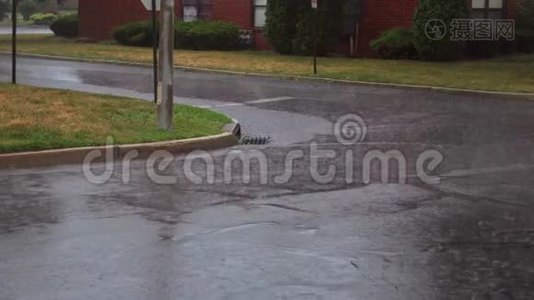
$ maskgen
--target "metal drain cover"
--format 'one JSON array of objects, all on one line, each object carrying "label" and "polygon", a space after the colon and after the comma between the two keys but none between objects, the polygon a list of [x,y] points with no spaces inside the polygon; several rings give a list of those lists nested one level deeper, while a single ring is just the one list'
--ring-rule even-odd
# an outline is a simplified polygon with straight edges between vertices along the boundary
[{"label": "metal drain cover", "polygon": [[242,145],[265,145],[269,144],[272,140],[273,139],[269,136],[243,136],[240,140],[239,144],[240,143]]}]

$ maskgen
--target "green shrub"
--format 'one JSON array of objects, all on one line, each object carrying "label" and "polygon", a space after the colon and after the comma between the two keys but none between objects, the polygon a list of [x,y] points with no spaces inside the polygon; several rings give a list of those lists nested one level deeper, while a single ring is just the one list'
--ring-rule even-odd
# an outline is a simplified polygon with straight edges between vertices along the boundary
[{"label": "green shrub", "polygon": [[50,25],[50,28],[54,33],[57,36],[72,38],[78,36],[78,26],[79,20],[77,15],[72,14],[70,15],[65,15],[61,16],[55,21]]},{"label": "green shrub", "polygon": [[130,46],[135,46],[146,47],[151,46],[153,42],[152,27],[152,23],[147,21],[141,21],[139,22],[128,23],[119,27],[114,30],[113,35],[114,39],[120,44]]},{"label": "green shrub", "polygon": [[[467,17],[467,6],[465,0],[421,0],[414,17],[415,31],[415,46],[418,52],[419,57],[424,60],[438,61],[458,59],[462,54],[463,43],[456,41],[451,41],[450,24],[453,19],[461,19]],[[444,37],[438,40],[430,39],[427,35],[428,30],[427,26],[431,20],[441,20],[446,26],[448,30]]]},{"label": "green shrub", "polygon": [[389,30],[382,33],[379,38],[371,42],[370,45],[374,52],[379,56],[386,59],[412,59],[417,57],[417,51],[414,44],[414,34],[413,29],[403,28],[396,28]]},{"label": "green shrub", "polygon": [[[204,21],[184,22],[180,21],[175,24],[175,48],[180,49],[205,50],[232,50],[239,48],[239,26],[229,23],[214,21]],[[125,24],[119,27],[114,31],[113,36],[116,41],[121,44],[131,46],[139,46],[144,47],[151,46],[153,42],[152,27],[152,22],[142,21]]]},{"label": "green shrub", "polygon": [[58,19],[58,15],[51,13],[36,13],[38,14],[34,14],[30,17],[30,21],[35,25],[44,25],[49,26]]},{"label": "green shrub", "polygon": [[175,48],[181,49],[204,50],[233,50],[239,48],[239,39],[240,35],[239,28],[236,24],[217,21],[195,21],[193,22],[177,22],[175,28]]}]

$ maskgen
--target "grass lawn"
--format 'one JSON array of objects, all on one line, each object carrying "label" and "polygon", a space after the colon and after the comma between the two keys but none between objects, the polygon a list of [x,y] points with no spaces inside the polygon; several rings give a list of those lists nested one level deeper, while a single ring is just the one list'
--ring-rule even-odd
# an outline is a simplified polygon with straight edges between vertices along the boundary
[{"label": "grass lawn", "polygon": [[[440,63],[400,60],[402,61],[373,59],[325,58],[319,58],[319,77],[337,79],[390,83],[422,85],[494,91],[519,92],[534,92],[534,55],[516,55],[507,57],[486,60]],[[175,61],[178,66],[206,68],[212,69],[271,74],[282,76],[313,76],[312,71],[311,58],[305,57],[279,55],[264,51],[237,51],[231,52],[209,51],[192,51],[180,50],[175,52]],[[25,35],[19,37],[19,50],[24,53],[66,56],[76,58],[99,59],[146,63],[151,63],[152,57],[151,49],[122,46],[110,43],[83,43],[50,36],[36,35]],[[0,51],[10,51],[10,36],[0,36]]]},{"label": "grass lawn", "polygon": [[88,146],[105,145],[107,136],[113,136],[116,144],[138,143],[191,138],[222,133],[223,125],[230,122],[229,118],[219,113],[183,105],[175,105],[174,130],[168,132],[158,129],[155,123],[155,107],[151,102],[133,99],[98,95],[67,91],[37,88],[0,83],[0,153]]}]

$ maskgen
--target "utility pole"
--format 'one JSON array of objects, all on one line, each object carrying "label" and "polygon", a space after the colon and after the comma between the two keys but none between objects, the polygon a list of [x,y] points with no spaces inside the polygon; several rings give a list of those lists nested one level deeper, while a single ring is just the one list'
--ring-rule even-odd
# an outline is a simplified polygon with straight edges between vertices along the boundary
[{"label": "utility pole", "polygon": [[174,8],[175,4],[175,0],[161,0],[160,23],[161,30],[159,48],[160,52],[159,71],[159,89],[157,105],[158,124],[159,128],[166,130],[170,130],[172,126],[173,116],[173,76],[174,66],[173,62],[174,44],[174,16],[175,12]]},{"label": "utility pole", "polygon": [[12,0],[12,13],[11,17],[12,21],[12,84],[16,84],[17,80],[17,66],[16,68],[17,62],[17,8],[18,0]]},{"label": "utility pole", "polygon": [[157,26],[157,9],[156,0],[151,0],[152,20],[153,47],[153,79],[154,99],[154,103],[157,103],[158,99],[158,42],[158,38],[159,32]]}]

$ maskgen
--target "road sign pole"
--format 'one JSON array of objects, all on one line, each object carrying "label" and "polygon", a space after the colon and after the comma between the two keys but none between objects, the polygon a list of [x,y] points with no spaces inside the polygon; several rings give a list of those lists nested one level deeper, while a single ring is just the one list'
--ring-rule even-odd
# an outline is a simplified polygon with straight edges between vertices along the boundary
[{"label": "road sign pole", "polygon": [[17,14],[17,5],[18,0],[12,0],[12,17],[11,15],[12,21],[12,83],[16,85],[17,79],[17,73],[16,75],[17,67]]},{"label": "road sign pole", "polygon": [[[317,75],[317,27],[318,26],[314,25],[314,31],[313,52],[313,57],[314,55],[313,62],[313,70],[315,75]],[[314,23],[316,22],[315,20]]]},{"label": "road sign pole", "polygon": [[317,34],[318,4],[318,0],[311,0],[311,6],[314,13],[313,16],[314,16],[313,21],[313,71],[316,76],[317,72]]},{"label": "road sign pole", "polygon": [[152,25],[153,33],[152,31],[153,37],[153,80],[154,98],[154,102],[157,103],[158,97],[158,37],[159,31],[158,33],[157,23],[156,0],[152,0],[151,6],[152,10]]},{"label": "road sign pole", "polygon": [[158,99],[157,105],[158,125],[161,129],[170,130],[172,126],[173,114],[173,77],[174,65],[173,61],[174,45],[174,4],[175,0],[161,0],[160,23],[161,32],[159,41],[160,61],[158,66],[159,68],[159,78],[161,81],[161,86],[160,90],[161,94]]}]

